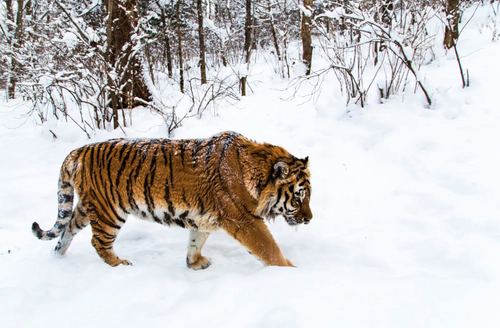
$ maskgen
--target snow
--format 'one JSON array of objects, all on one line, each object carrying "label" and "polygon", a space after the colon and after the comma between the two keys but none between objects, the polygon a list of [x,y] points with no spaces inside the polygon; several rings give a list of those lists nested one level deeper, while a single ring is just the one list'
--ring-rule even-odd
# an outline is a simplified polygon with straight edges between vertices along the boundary
[{"label": "snow", "polygon": [[[20,99],[0,102],[0,327],[27,327],[57,325],[76,327],[314,327],[498,327],[500,323],[500,175],[500,111],[497,98],[500,44],[492,41],[491,25],[483,25],[487,12],[482,6],[462,34],[458,46],[464,68],[469,69],[472,86],[463,90],[454,53],[436,49],[436,58],[422,69],[421,75],[435,103],[426,110],[423,95],[414,89],[380,103],[373,96],[365,108],[346,104],[333,76],[327,77],[315,102],[306,102],[307,86],[293,99],[285,102],[293,90],[284,91],[288,82],[259,73],[248,76],[254,93],[234,105],[222,105],[215,116],[207,113],[200,119],[186,119],[174,138],[201,138],[231,129],[251,138],[283,146],[298,157],[309,156],[313,190],[311,205],[314,217],[310,225],[293,230],[280,218],[268,225],[283,252],[298,268],[265,267],[223,231],[211,234],[202,252],[213,264],[204,271],[192,271],[184,265],[189,231],[147,223],[132,217],[125,224],[114,246],[117,254],[131,261],[135,266],[110,268],[99,258],[90,243],[91,233],[89,227],[77,235],[64,258],[51,254],[57,241],[41,242],[31,235],[31,222],[38,221],[44,230],[52,226],[57,214],[57,182],[60,165],[70,150],[87,143],[122,136],[122,131],[97,131],[90,140],[71,123],[50,121],[40,127],[24,114],[31,108]],[[128,137],[167,137],[161,119],[138,109],[132,113],[134,125],[124,129]],[[252,72],[266,71],[264,63]],[[55,142],[49,129],[59,137]]]},{"label": "snow", "polygon": [[308,17],[311,17],[312,16],[312,12],[307,8],[306,7],[299,4],[298,6],[297,4],[297,6],[301,12],[303,14]]}]

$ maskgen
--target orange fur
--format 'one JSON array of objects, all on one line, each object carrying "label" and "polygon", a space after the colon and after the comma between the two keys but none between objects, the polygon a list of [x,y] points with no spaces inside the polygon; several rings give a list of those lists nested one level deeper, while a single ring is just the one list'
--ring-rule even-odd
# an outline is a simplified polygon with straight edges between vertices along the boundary
[{"label": "orange fur", "polygon": [[[194,269],[203,269],[210,265],[209,261],[201,255],[201,250],[210,232],[223,229],[267,265],[294,266],[282,254],[262,218],[273,218],[281,213],[290,225],[310,222],[312,218],[309,202],[311,191],[306,159],[297,159],[280,146],[256,143],[234,132],[226,132],[206,139],[186,140],[152,139],[117,139],[85,146],[71,152],[62,165],[59,183],[59,215],[54,227],[48,231],[42,231],[37,223],[33,223],[33,232],[39,239],[50,239],[61,236],[55,251],[64,255],[75,234],[90,224],[93,232],[92,243],[100,257],[107,263],[113,266],[131,263],[118,257],[113,250],[113,244],[119,231],[129,214],[165,225],[177,225],[191,230],[187,261],[188,266]],[[80,200],[73,211],[73,196],[75,190]]]}]

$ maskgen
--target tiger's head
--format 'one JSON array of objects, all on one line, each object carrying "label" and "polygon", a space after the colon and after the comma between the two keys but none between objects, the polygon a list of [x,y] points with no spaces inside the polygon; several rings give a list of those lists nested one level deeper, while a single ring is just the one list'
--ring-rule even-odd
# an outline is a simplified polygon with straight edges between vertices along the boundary
[{"label": "tiger's head", "polygon": [[308,156],[304,159],[296,159],[292,162],[288,161],[279,161],[274,164],[270,173],[270,181],[261,193],[259,199],[257,210],[259,215],[273,220],[277,216],[282,215],[288,224],[292,226],[298,225],[303,223],[308,224],[311,220],[313,216],[309,204],[311,195],[310,174],[308,167]]}]

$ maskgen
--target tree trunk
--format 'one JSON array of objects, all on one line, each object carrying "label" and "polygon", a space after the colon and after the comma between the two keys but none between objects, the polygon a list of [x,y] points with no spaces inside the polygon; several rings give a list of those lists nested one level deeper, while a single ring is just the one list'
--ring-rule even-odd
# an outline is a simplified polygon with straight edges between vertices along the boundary
[{"label": "tree trunk", "polygon": [[204,37],[203,28],[203,15],[202,0],[197,0],[197,6],[198,26],[199,42],[200,52],[200,63],[199,61],[201,76],[201,84],[205,84],[207,81],[206,72],[205,49]]},{"label": "tree trunk", "polygon": [[183,66],[182,45],[182,38],[180,18],[180,6],[181,0],[178,0],[176,4],[176,23],[177,27],[178,47],[179,66],[180,82],[180,90],[183,94],[184,92],[184,77]]},{"label": "tree trunk", "polygon": [[272,38],[273,36],[273,41],[277,57],[280,62],[282,60],[277,37],[275,28],[274,21],[271,10],[270,0],[268,0],[268,11],[270,22],[271,32]]},{"label": "tree trunk", "polygon": [[[170,39],[167,33],[167,26],[165,9],[159,4],[158,5],[161,9],[161,17],[162,27],[165,32],[165,46],[167,65],[167,69],[169,78],[172,78],[172,57],[170,45]],[[164,56],[163,60],[166,57]]]},{"label": "tree trunk", "polygon": [[[17,56],[22,45],[23,41],[23,26],[24,0],[17,0],[17,8],[16,23],[16,27],[13,39],[11,41],[11,47],[12,51],[11,58],[10,72],[7,85],[7,99],[15,99],[15,91],[18,79],[21,72],[21,63],[19,63]],[[7,2],[7,17],[13,19],[13,15],[11,1]]]},{"label": "tree trunk", "polygon": [[172,78],[173,65],[172,64],[172,54],[170,46],[170,39],[167,35],[165,38],[166,51],[167,61],[167,69],[169,78]]},{"label": "tree trunk", "polygon": [[[246,0],[246,8],[245,31],[245,40],[244,47],[245,63],[248,65],[250,63],[252,43],[252,0]],[[245,74],[240,80],[241,94],[242,96],[246,96],[247,75]]]},{"label": "tree trunk", "polygon": [[245,30],[245,41],[244,46],[245,62],[249,64],[250,60],[252,43],[252,2],[251,0],[246,0],[246,9]]},{"label": "tree trunk", "polygon": [[303,61],[306,66],[306,75],[310,75],[311,71],[312,59],[312,55],[313,51],[311,35],[311,24],[313,0],[303,0],[303,4],[306,9],[309,10],[310,14],[302,13],[302,17],[301,34],[303,50]]},{"label": "tree trunk", "polygon": [[445,28],[445,34],[443,44],[447,49],[451,49],[454,45],[459,36],[458,26],[460,18],[460,9],[459,11],[460,4],[460,0],[447,0],[446,10],[447,20],[447,24]]},{"label": "tree trunk", "polygon": [[114,128],[118,128],[118,109],[132,108],[143,103],[139,100],[149,101],[151,95],[144,81],[141,62],[138,56],[133,49],[137,41],[132,40],[132,36],[135,32],[138,18],[138,10],[137,0],[126,0],[123,2],[119,0],[107,0],[106,7],[108,16],[107,29],[107,41],[108,45],[107,54],[107,61],[114,71],[113,77],[108,74],[108,83],[111,82],[109,94],[113,111],[113,116]]}]

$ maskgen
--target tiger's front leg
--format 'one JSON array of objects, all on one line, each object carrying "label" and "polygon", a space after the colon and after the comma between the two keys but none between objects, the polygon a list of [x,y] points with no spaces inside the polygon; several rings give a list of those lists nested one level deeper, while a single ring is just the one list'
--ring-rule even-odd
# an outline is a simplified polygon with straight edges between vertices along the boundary
[{"label": "tiger's front leg", "polygon": [[229,235],[230,235],[238,241],[249,250],[251,254],[257,257],[267,265],[280,266],[288,266],[295,267],[289,260],[285,258],[265,223],[263,219],[250,219],[242,223],[238,223],[228,220],[223,223],[223,227]]},{"label": "tiger's front leg", "polygon": [[200,270],[208,268],[211,264],[208,259],[201,255],[201,250],[207,239],[210,234],[209,232],[201,232],[197,230],[190,230],[189,241],[188,245],[187,258],[186,257],[187,266],[195,270]]}]

